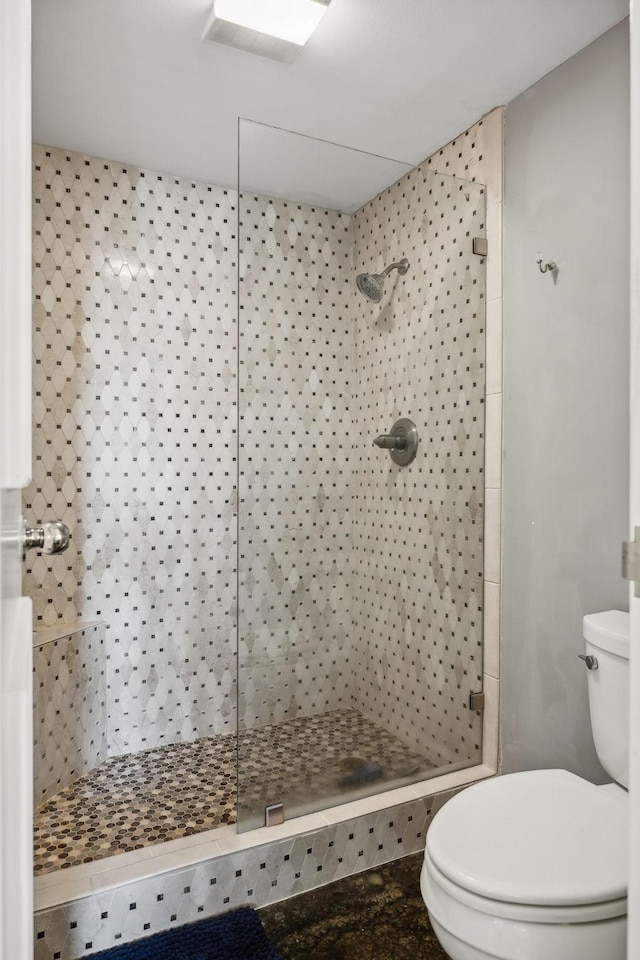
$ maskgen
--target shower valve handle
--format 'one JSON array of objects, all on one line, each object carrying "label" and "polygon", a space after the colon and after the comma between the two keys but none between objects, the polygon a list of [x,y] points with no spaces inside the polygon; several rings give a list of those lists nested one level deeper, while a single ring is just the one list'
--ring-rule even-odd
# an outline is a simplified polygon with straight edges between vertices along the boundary
[{"label": "shower valve handle", "polygon": [[407,436],[389,434],[387,435],[381,435],[375,438],[373,442],[375,445],[383,449],[387,449],[404,450],[407,445]]},{"label": "shower valve handle", "polygon": [[392,461],[399,466],[406,466],[412,462],[416,455],[418,443],[418,433],[415,424],[407,418],[400,418],[393,426],[390,433],[381,435],[375,438],[373,443],[380,448],[388,450]]}]

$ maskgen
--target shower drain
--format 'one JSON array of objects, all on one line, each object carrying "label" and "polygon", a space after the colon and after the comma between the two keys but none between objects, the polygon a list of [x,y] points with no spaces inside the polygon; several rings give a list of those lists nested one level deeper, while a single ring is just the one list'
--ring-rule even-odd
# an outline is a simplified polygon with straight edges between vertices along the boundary
[{"label": "shower drain", "polygon": [[363,758],[355,756],[343,757],[339,762],[339,768],[345,772],[351,772],[366,765],[367,761]]}]

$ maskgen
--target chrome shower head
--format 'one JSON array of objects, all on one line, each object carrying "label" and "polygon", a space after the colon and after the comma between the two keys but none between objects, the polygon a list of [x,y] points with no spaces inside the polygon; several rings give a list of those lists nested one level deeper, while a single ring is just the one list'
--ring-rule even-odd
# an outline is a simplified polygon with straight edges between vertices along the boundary
[{"label": "chrome shower head", "polygon": [[364,295],[366,299],[373,303],[379,303],[382,297],[383,289],[383,281],[380,275],[375,274],[371,275],[366,273],[357,276],[356,281],[359,291]]},{"label": "chrome shower head", "polygon": [[365,297],[368,300],[373,303],[378,303],[382,300],[384,279],[393,269],[397,269],[400,275],[405,275],[409,267],[409,262],[405,257],[399,262],[390,264],[381,274],[370,274],[366,273],[358,275],[356,279],[356,283],[359,290]]}]

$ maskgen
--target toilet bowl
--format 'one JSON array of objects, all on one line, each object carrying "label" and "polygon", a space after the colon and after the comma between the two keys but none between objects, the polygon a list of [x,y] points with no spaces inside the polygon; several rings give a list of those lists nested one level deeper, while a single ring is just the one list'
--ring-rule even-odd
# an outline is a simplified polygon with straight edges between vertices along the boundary
[{"label": "toilet bowl", "polygon": [[[433,928],[451,960],[625,960],[628,853],[628,793],[618,782],[599,787],[565,770],[522,771],[478,783],[455,796],[437,813],[428,831],[420,885]],[[585,618],[584,630],[591,667],[589,671],[589,696],[596,747],[606,770],[626,784],[628,765],[620,748],[620,738],[626,738],[628,718],[628,615],[611,611]]]},{"label": "toilet bowl", "polygon": [[627,866],[627,793],[619,786],[598,787],[564,770],[543,770],[509,775],[482,783],[455,796],[439,813],[428,832],[420,885],[435,932],[452,960],[619,960],[625,958]]}]

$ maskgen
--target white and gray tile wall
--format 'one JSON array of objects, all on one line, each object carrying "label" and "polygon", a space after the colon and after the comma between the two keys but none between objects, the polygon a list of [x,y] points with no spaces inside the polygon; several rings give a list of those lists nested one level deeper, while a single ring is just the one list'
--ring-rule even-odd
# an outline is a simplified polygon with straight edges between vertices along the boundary
[{"label": "white and gray tile wall", "polygon": [[355,641],[349,620],[352,472],[350,405],[354,341],[350,307],[353,278],[350,218],[339,213],[300,204],[242,194],[239,206],[240,267],[239,278],[239,459],[240,463],[239,540],[239,712],[244,728],[351,707],[350,651]]},{"label": "white and gray tile wall", "polygon": [[39,804],[102,762],[108,755],[106,731],[107,727],[105,631],[102,623],[82,625],[71,631],[67,628],[50,628],[34,634],[33,664],[34,716],[34,805]]},{"label": "white and gray tile wall", "polygon": [[483,688],[485,696],[485,707],[483,715],[483,756],[499,763],[498,731],[500,696],[501,590],[502,570],[502,467],[503,354],[502,350],[503,278],[504,108],[498,107],[426,161],[429,168],[480,182],[486,186],[487,205],[486,212],[488,245],[489,249],[486,266],[486,346],[485,401],[485,499],[483,671]]},{"label": "white and gray tile wall", "polygon": [[[381,272],[384,266],[407,257],[411,266],[404,276],[393,272],[387,279],[382,303],[372,305],[356,294],[353,304],[357,341],[354,405],[355,418],[353,629],[356,646],[354,696],[357,704],[438,766],[481,759],[481,716],[469,708],[469,694],[482,688],[482,599],[484,491],[485,259],[472,254],[473,237],[486,238],[485,186],[434,172],[424,163],[363,207],[353,216],[356,272]],[[420,439],[415,461],[407,467],[396,467],[387,453],[371,445],[375,435],[388,432],[400,416],[415,421]]]},{"label": "white and gray tile wall", "polygon": [[228,191],[36,144],[34,148],[34,479],[24,495],[24,513],[31,526],[54,515],[70,525],[73,540],[67,553],[54,557],[30,555],[25,571],[24,591],[33,598],[37,627],[82,619],[106,621],[109,752],[115,754],[227,731],[235,728],[235,541],[236,251],[234,198]]},{"label": "white and gray tile wall", "polygon": [[[34,148],[34,480],[25,497],[25,516],[34,525],[52,511],[73,528],[72,549],[62,557],[30,557],[24,580],[40,625],[105,618],[110,753],[124,752],[228,730],[235,725],[235,397],[241,387],[243,507],[241,528],[242,664],[261,677],[243,676],[242,712],[248,724],[344,706],[360,688],[399,733],[417,727],[397,698],[409,701],[424,677],[425,659],[434,658],[433,682],[450,678],[457,690],[478,685],[481,596],[472,586],[479,580],[483,495],[488,514],[485,565],[486,618],[494,632],[499,602],[501,347],[501,110],[495,111],[350,218],[300,205],[247,196],[242,205],[240,384],[236,382],[235,267],[235,197],[231,192],[43,146]],[[428,504],[405,487],[409,481],[425,485],[420,464],[395,473],[367,441],[413,407],[423,419],[424,470],[440,459],[442,482]],[[467,258],[463,275],[454,260],[463,237],[485,231],[482,187],[434,176],[434,170],[487,184],[487,461],[482,491],[483,290],[479,258]],[[406,254],[414,263],[376,312],[354,293],[353,273]],[[444,756],[455,760],[457,729],[478,746],[477,725],[456,701],[437,721]],[[456,517],[459,576],[436,526],[445,514],[456,459],[465,515]],[[386,543],[380,571],[366,563],[384,518]],[[351,691],[348,658],[352,644],[362,644],[361,673]],[[495,642],[485,648],[485,675],[496,682],[499,674]],[[349,595],[355,596],[355,631],[346,616]],[[430,610],[409,609],[415,597],[428,598]],[[440,662],[455,630],[457,643],[447,663]],[[435,385],[441,399],[425,405],[424,393]],[[423,703],[418,735],[429,735]],[[385,640],[403,648],[390,659]]]}]

